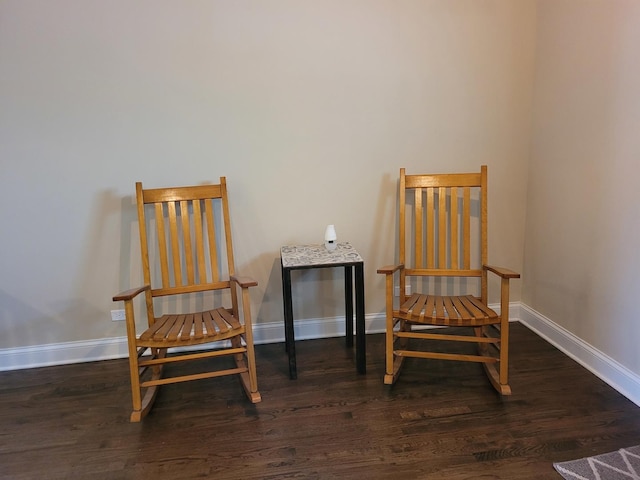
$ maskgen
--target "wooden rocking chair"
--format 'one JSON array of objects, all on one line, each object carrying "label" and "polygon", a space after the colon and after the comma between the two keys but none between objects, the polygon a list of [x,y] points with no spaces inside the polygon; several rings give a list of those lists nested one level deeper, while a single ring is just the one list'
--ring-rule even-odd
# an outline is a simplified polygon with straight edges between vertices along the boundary
[{"label": "wooden rocking chair", "polygon": [[[482,165],[480,173],[420,175],[406,175],[404,167],[400,171],[399,198],[399,247],[398,264],[379,268],[378,273],[386,275],[386,370],[384,382],[392,385],[397,379],[405,357],[482,362],[492,386],[502,395],[512,394],[508,383],[509,327],[509,280],[521,276],[513,270],[487,265],[487,167]],[[448,353],[410,349],[412,343],[421,340],[441,340],[452,345],[471,342],[477,344],[477,353]],[[488,271],[501,278],[500,314],[488,307]],[[457,334],[443,333],[428,327],[470,327]],[[394,290],[399,297],[398,308],[394,308]],[[405,295],[405,284],[415,291],[410,295]],[[470,293],[476,281],[475,291]],[[417,330],[411,326],[423,326]]]},{"label": "wooden rocking chair", "polygon": [[[257,285],[256,281],[235,274],[226,183],[225,177],[220,177],[220,184],[144,190],[140,182],[136,183],[136,192],[144,281],[144,286],[123,292],[113,297],[113,301],[124,301],[128,342],[133,408],[130,420],[137,423],[148,413],[155,399],[160,385],[237,374],[250,401],[256,403],[261,400],[257,383],[250,307],[249,288]],[[199,360],[230,355],[235,359],[234,367],[220,366],[214,371],[163,378],[163,368],[168,363]],[[144,292],[147,328],[138,334],[134,314],[134,297]],[[155,309],[168,309],[169,304],[176,310],[178,305],[192,313],[173,313],[155,316]],[[239,293],[241,298],[242,309],[239,304]]]}]

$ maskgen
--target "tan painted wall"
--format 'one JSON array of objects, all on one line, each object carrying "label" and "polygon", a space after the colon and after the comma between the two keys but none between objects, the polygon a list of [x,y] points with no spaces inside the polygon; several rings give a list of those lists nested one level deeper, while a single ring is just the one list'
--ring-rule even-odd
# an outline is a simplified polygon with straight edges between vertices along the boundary
[{"label": "tan painted wall", "polygon": [[527,221],[523,278],[523,302],[636,373],[640,373],[640,321],[636,309],[640,288],[639,268],[640,222],[637,182],[640,176],[640,2],[629,0],[545,0],[538,2],[535,114],[527,204]]},{"label": "tan painted wall", "polygon": [[[212,181],[225,174],[229,182],[238,267],[260,281],[252,299],[258,322],[277,322],[283,318],[278,250],[282,244],[321,242],[326,224],[335,223],[340,240],[353,242],[365,259],[367,314],[383,312],[383,280],[375,268],[393,262],[397,174],[401,166],[412,172],[470,171],[488,163],[490,179],[490,261],[522,270],[535,37],[535,5],[534,1],[486,0],[399,1],[391,0],[160,1],[6,0],[0,3],[0,219],[0,348],[123,336],[124,324],[110,322],[111,295],[141,282],[132,195],[136,179],[154,187]],[[300,278],[294,291],[298,318],[334,317],[341,314],[338,273],[308,274]],[[512,300],[520,300],[520,282],[514,283]]]}]

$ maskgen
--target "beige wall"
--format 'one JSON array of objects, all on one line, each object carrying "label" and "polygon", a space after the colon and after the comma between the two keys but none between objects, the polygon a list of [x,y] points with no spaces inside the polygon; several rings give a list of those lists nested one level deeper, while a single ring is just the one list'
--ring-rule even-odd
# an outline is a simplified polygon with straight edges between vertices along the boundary
[{"label": "beige wall", "polygon": [[527,204],[527,219],[522,298],[523,302],[634,372],[640,374],[640,323],[636,309],[640,288],[639,268],[640,222],[637,181],[640,177],[640,3],[633,0],[545,0],[538,2],[537,71],[535,86],[535,114]]},{"label": "beige wall", "polygon": [[[403,165],[411,172],[470,171],[488,163],[490,178],[490,261],[522,270],[535,39],[535,2],[504,0],[394,0],[169,1],[6,0],[0,3],[0,182],[0,348],[123,336],[124,324],[110,322],[111,295],[141,282],[132,195],[136,179],[150,186],[188,184],[228,177],[238,267],[260,281],[252,299],[258,323],[282,321],[279,249],[282,244],[321,242],[326,223],[335,223],[340,240],[353,242],[365,258],[367,314],[383,313],[383,280],[374,270],[393,261],[397,174]],[[339,290],[339,273],[307,273],[296,283],[297,318],[331,317],[342,314],[341,300],[329,294]],[[514,283],[512,300],[520,300],[520,281]]]}]

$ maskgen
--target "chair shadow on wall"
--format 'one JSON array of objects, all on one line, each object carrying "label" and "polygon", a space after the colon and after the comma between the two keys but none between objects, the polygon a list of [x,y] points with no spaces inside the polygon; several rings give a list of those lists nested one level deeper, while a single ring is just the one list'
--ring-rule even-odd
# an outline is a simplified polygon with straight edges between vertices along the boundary
[{"label": "chair shadow on wall", "polygon": [[[104,259],[112,255],[113,243],[109,237],[110,229],[109,220],[121,210],[122,199],[111,190],[96,192],[88,213],[84,234],[79,240],[80,247],[72,247],[69,241],[69,251],[59,250],[61,256],[73,255],[74,261],[66,263],[70,267],[78,266],[68,289],[69,295],[47,303],[46,296],[38,300],[42,306],[35,306],[19,299],[6,292],[0,291],[0,332],[7,347],[26,346],[17,353],[21,365],[2,365],[7,368],[16,367],[22,368],[43,366],[65,362],[101,360],[115,356],[110,346],[101,341],[92,342],[86,339],[99,339],[110,333],[109,327],[116,331],[109,323],[108,313],[96,307],[95,292],[104,290],[97,283],[108,277],[99,274],[104,269]],[[65,344],[65,348],[40,348],[44,346]],[[66,344],[81,342],[76,349]]]},{"label": "chair shadow on wall", "polygon": [[[5,349],[13,349],[17,345],[30,344],[29,339],[34,331],[52,330],[52,325],[58,323],[56,316],[49,315],[3,290],[0,290],[0,335],[2,339],[2,345],[0,345],[0,352]],[[7,359],[0,364],[0,370],[9,370],[37,365],[42,361],[42,351],[32,350],[21,354],[19,363],[9,363],[15,355],[7,355]],[[43,343],[43,338],[39,335],[36,341],[37,345]]]}]

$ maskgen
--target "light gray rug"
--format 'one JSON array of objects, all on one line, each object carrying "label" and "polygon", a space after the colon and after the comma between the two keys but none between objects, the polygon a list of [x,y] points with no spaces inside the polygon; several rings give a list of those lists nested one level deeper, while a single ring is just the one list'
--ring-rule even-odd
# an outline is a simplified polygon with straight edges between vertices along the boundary
[{"label": "light gray rug", "polygon": [[558,463],[554,463],[554,467],[566,480],[640,480],[640,446],[625,448],[618,450],[618,451],[572,461]]}]

